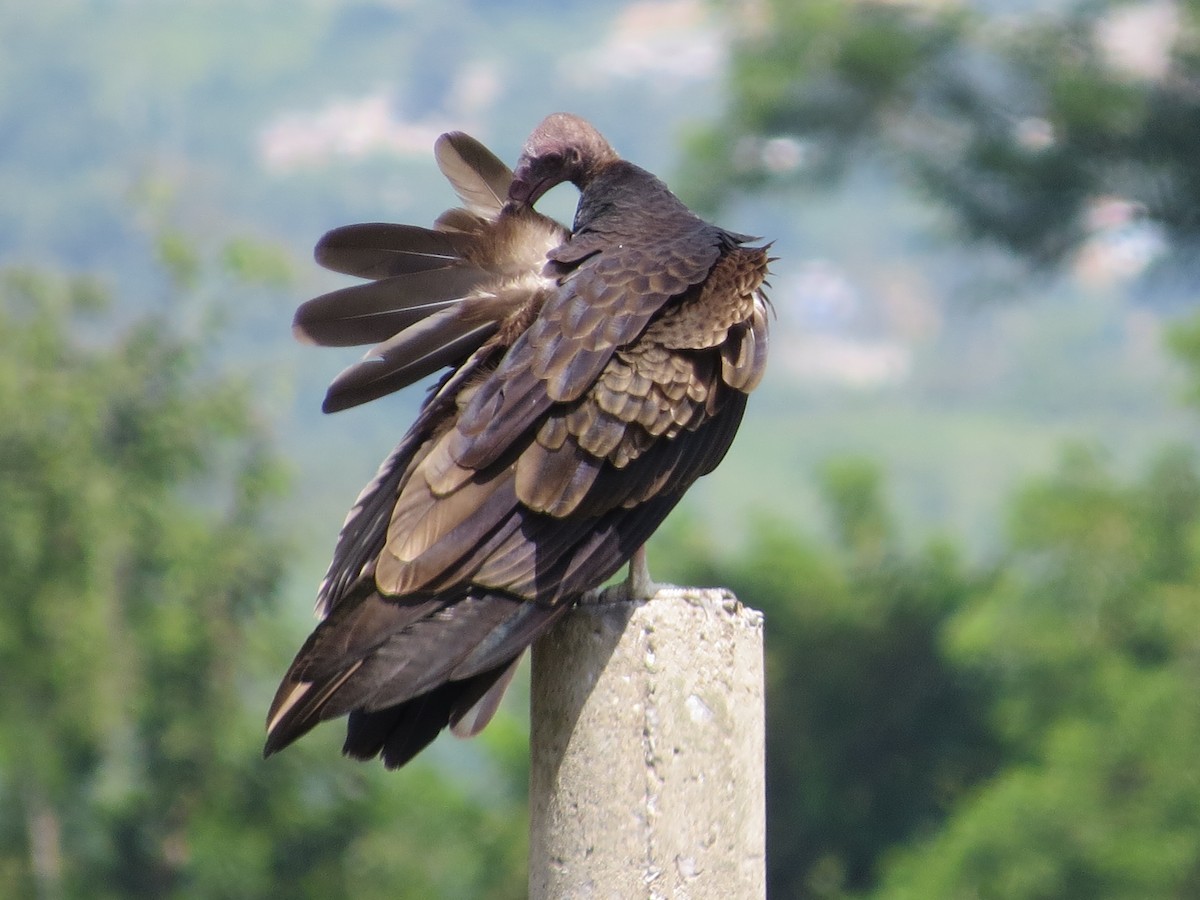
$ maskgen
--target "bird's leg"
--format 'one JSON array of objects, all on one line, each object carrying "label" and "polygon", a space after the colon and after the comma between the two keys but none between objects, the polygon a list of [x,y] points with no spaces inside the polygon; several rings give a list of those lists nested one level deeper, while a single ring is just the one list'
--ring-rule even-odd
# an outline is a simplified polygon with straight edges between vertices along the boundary
[{"label": "bird's leg", "polygon": [[628,563],[629,568],[627,578],[623,581],[612,584],[605,588],[592,590],[581,596],[579,602],[584,605],[602,605],[608,603],[643,602],[651,600],[665,588],[670,589],[669,585],[659,585],[651,579],[647,562],[645,545],[641,545],[631,556]]},{"label": "bird's leg", "polygon": [[660,586],[652,580],[647,563],[646,547],[644,543],[634,552],[629,561],[629,570],[626,587],[629,600],[650,600],[658,591]]}]

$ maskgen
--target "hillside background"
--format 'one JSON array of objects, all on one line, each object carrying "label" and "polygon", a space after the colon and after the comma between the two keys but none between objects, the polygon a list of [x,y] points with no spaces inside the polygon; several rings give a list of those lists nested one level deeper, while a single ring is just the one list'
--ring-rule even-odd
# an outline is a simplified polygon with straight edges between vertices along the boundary
[{"label": "hillside background", "polygon": [[[7,39],[0,184],[0,259],[92,272],[106,280],[130,314],[151,304],[165,291],[155,254],[163,229],[170,229],[202,257],[241,237],[271,244],[287,268],[288,285],[233,309],[237,359],[259,378],[298,474],[297,512],[330,539],[346,505],[410,417],[417,394],[326,419],[317,412],[322,388],[356,353],[299,348],[289,336],[290,312],[298,301],[343,282],[311,264],[311,245],[328,228],[355,221],[429,222],[454,199],[430,158],[435,136],[454,127],[476,135],[509,159],[544,112],[569,108],[595,121],[626,156],[664,175],[685,198],[704,190],[680,178],[686,136],[721,119],[729,14],[694,2],[642,3],[597,10],[593,4],[260,3],[247,11],[224,3],[106,4],[55,2],[32,8],[7,3],[0,22]],[[1178,289],[1134,281],[1155,258],[1154,237],[1112,227],[1070,271],[1030,275],[997,252],[956,242],[937,211],[887,173],[869,168],[832,187],[735,202],[722,211],[722,224],[774,239],[779,258],[771,295],[779,315],[772,371],[731,460],[690,502],[705,512],[763,510],[810,527],[818,517],[811,475],[822,459],[844,453],[866,453],[884,467],[899,514],[919,531],[966,533],[979,551],[995,547],[999,504],[1022,476],[1047,469],[1066,440],[1095,442],[1123,466],[1133,466],[1166,438],[1194,437],[1194,417],[1180,409],[1181,382],[1161,350],[1162,328],[1181,308]],[[564,187],[549,208],[568,220],[574,203]]]},{"label": "hillside background", "polygon": [[[328,228],[359,221],[429,222],[454,199],[430,155],[439,132],[465,129],[511,163],[530,128],[548,112],[567,109],[591,119],[626,157],[650,168],[727,227],[774,240],[771,298],[777,312],[770,370],[726,463],[694,489],[650,551],[656,573],[731,583],[773,623],[773,761],[772,887],[777,896],[940,896],[1049,897],[1083,871],[1092,896],[1161,896],[1126,871],[1097,875],[1088,863],[1014,857],[1020,870],[1058,873],[1030,885],[971,868],[969,853],[936,890],[919,882],[921,842],[968,840],[965,809],[1021,766],[1026,776],[1071,736],[1034,729],[1015,707],[1039,706],[1005,678],[1005,654],[981,635],[1006,635],[1022,602],[1000,603],[1001,593],[1056,597],[1060,587],[1030,588],[1065,533],[1045,524],[1049,508],[1093,522],[1151,516],[1191,484],[1187,452],[1164,464],[1163,447],[1193,447],[1199,435],[1186,364],[1166,349],[1166,335],[1195,310],[1196,282],[1165,228],[1118,196],[1097,196],[1068,253],[1039,262],[1010,244],[968,237],[948,206],[879,155],[862,154],[828,170],[803,132],[731,136],[774,181],[747,179],[735,153],[714,171],[702,152],[736,127],[747,95],[735,76],[763,21],[786,20],[790,3],[634,2],[258,2],[7,2],[0,5],[0,267],[47,280],[9,282],[4,318],[30,385],[67,369],[30,336],[26,306],[59,302],[66,361],[119,343],[150,316],[201,359],[194,377],[236,382],[247,413],[226,431],[272,447],[280,486],[255,514],[272,543],[271,604],[238,618],[240,639],[211,646],[203,667],[233,651],[242,661],[219,714],[237,722],[235,777],[209,759],[234,795],[245,777],[269,794],[236,829],[215,809],[167,824],[143,815],[155,796],[148,786],[136,804],[138,768],[115,775],[111,724],[94,724],[93,747],[31,794],[22,791],[24,751],[0,755],[0,789],[13,801],[0,830],[0,894],[84,897],[92,878],[155,860],[163,881],[118,880],[113,896],[275,896],[282,885],[302,896],[520,896],[522,880],[523,709],[519,692],[488,737],[470,746],[441,740],[424,764],[391,776],[341,760],[336,725],[317,731],[289,762],[253,760],[252,717],[262,714],[275,678],[311,625],[311,600],[345,511],[412,418],[421,390],[326,418],[318,410],[325,386],[356,354],[296,345],[289,321],[298,302],[344,283],[311,262],[311,246]],[[988,22],[1107,23],[1115,46],[1195,47],[1195,3],[1097,4],[1089,11],[1049,0],[1019,4],[845,4],[849,10],[884,8],[936,30],[947,7]],[[882,718],[931,703],[899,726],[914,747],[899,750],[907,793],[881,800],[884,767],[831,712],[840,697],[866,697]],[[1199,824],[1161,837],[1181,875],[1165,889],[1180,897],[1200,878]],[[1121,598],[1155,579],[1191,585],[1192,561],[1168,574],[1144,568],[1151,546],[1133,552]],[[865,660],[881,668],[840,671],[815,637],[834,635]],[[837,771],[815,743],[827,725],[860,770]],[[79,277],[109,303],[101,316],[77,315]],[[1125,552],[1101,541],[1074,562],[1079,573]],[[920,672],[907,699],[880,693],[898,672]],[[569,222],[575,197],[560,187],[542,205]],[[11,402],[54,404],[14,374]],[[27,640],[5,665],[34,666],[48,657]],[[855,16],[821,3],[833,41]],[[37,688],[44,702],[58,705],[67,677]],[[122,727],[153,745],[153,728],[136,716]],[[1195,534],[1189,506],[1166,532]],[[1058,692],[1059,682],[1022,683],[1032,696]],[[57,816],[67,802],[104,815]],[[1129,6],[1149,16],[1124,22],[1111,11]],[[127,645],[160,638],[131,625]],[[894,735],[884,729],[885,757],[896,763]],[[1194,769],[1169,775],[1197,789]],[[1077,618],[1044,624],[1072,634]],[[169,767],[152,790],[171,791]],[[7,602],[34,602],[34,587]],[[7,478],[25,470],[10,455]]]}]

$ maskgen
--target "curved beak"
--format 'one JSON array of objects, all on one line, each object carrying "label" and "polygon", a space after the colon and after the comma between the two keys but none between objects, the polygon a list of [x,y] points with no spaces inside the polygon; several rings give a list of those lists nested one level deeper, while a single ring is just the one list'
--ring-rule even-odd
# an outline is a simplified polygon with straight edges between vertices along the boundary
[{"label": "curved beak", "polygon": [[527,206],[532,206],[552,185],[549,179],[534,181],[530,165],[520,164],[514,173],[513,179],[508,189],[508,199],[510,203]]}]

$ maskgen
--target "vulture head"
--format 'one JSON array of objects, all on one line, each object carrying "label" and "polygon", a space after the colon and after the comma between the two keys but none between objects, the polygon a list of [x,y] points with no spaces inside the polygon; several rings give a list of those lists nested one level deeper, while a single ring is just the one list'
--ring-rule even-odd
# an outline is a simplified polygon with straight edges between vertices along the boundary
[{"label": "vulture head", "polygon": [[580,117],[567,113],[555,113],[545,118],[531,134],[518,161],[508,195],[509,202],[528,206],[533,204],[550,189],[568,180],[582,190],[601,167],[618,159],[617,153],[594,127]]}]

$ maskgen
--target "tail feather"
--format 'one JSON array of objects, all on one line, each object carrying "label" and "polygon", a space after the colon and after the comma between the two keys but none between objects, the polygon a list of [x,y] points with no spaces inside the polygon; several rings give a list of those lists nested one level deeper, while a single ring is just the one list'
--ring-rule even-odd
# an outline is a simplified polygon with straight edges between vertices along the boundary
[{"label": "tail feather", "polygon": [[510,663],[463,681],[448,682],[407,702],[376,711],[357,710],[350,713],[343,753],[355,759],[366,761],[380,755],[386,768],[393,769],[403,766],[425,748],[445,729],[461,719],[463,710],[469,710],[484,698],[493,696],[498,687],[497,705],[518,661],[514,659]]},{"label": "tail feather", "polygon": [[565,609],[534,604],[500,594],[469,594],[449,604],[432,601],[396,610],[399,605],[372,592],[350,610],[340,606],[318,628],[301,649],[281,684],[268,716],[268,734],[264,752],[267,756],[287,746],[323,720],[350,713],[345,753],[362,759],[382,753],[387,766],[401,766],[449,725],[462,734],[474,734],[490,720],[511,677],[511,670],[529,644],[555,621]]},{"label": "tail feather", "polygon": [[501,594],[469,594],[465,598],[441,608],[387,638],[369,655],[354,679],[346,684],[330,702],[330,707],[346,712],[353,708],[379,709],[402,703],[433,690],[445,682],[461,680],[452,678],[451,674],[457,665],[496,630],[502,630],[524,602]]},{"label": "tail feather", "polygon": [[347,681],[354,676],[363,663],[361,659],[352,663],[334,677],[323,682],[297,681],[286,679],[281,684],[269,712],[267,724],[267,737],[263,753],[264,757],[268,757],[294,742],[330,716],[323,714],[329,701]]},{"label": "tail feather", "polygon": [[[507,665],[496,679],[476,700],[473,696],[473,692],[463,691],[450,713],[449,726],[453,736],[463,739],[476,736],[492,719],[498,710],[503,697],[515,674],[523,652]],[[474,676],[473,681],[481,676]]]},{"label": "tail feather", "polygon": [[364,661],[389,634],[401,631],[413,622],[429,615],[445,603],[433,598],[407,603],[385,600],[368,585],[356,589],[355,594],[346,597],[305,641],[279,687],[268,711],[268,739],[265,754],[269,755],[294,741],[333,714],[329,702],[345,683],[357,673]]},{"label": "tail feather", "polygon": [[449,673],[452,679],[464,679],[490,669],[524,650],[570,608],[570,603],[550,605],[529,601],[500,627],[495,629],[482,642]]}]

